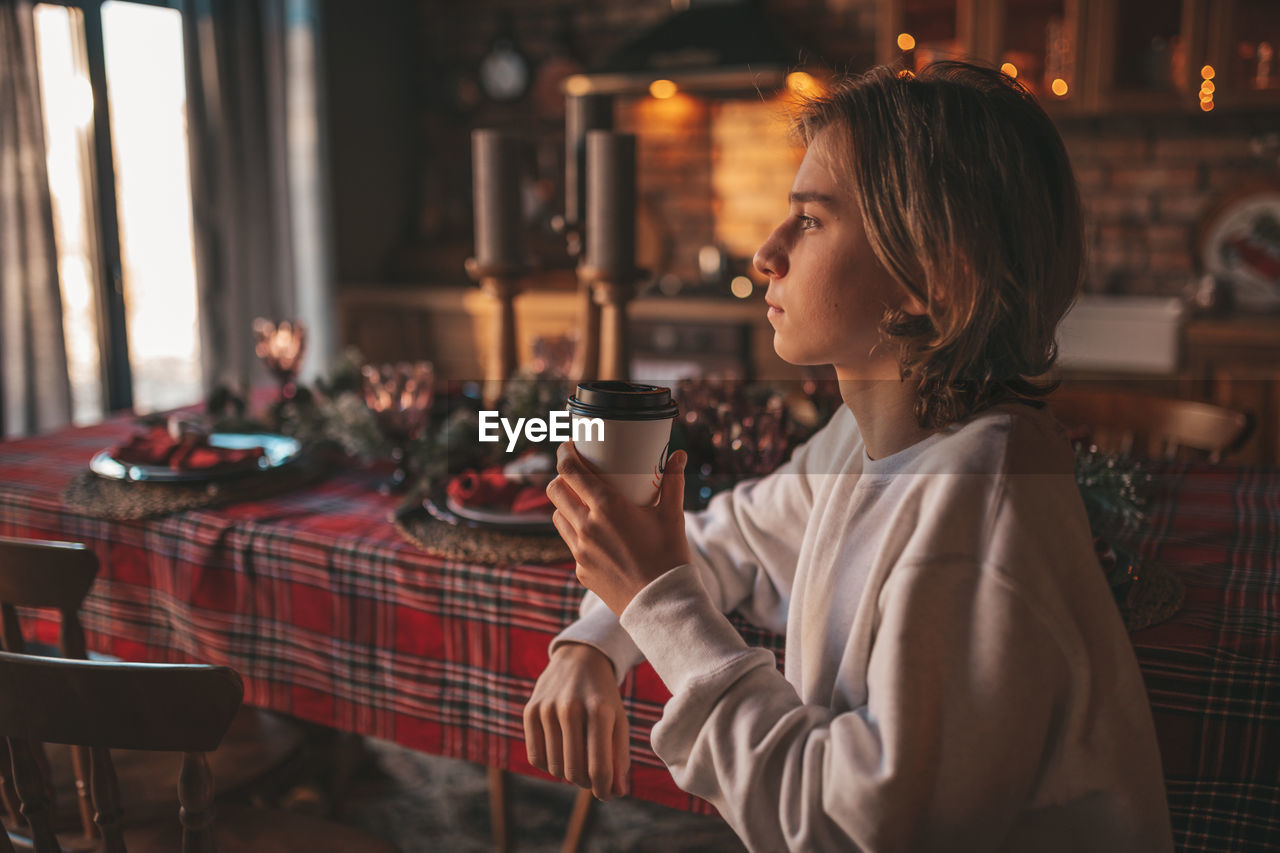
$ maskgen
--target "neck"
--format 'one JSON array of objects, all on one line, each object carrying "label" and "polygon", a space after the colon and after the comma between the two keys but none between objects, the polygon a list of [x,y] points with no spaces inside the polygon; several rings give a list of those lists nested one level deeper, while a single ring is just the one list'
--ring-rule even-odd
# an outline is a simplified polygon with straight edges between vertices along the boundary
[{"label": "neck", "polygon": [[836,373],[843,401],[855,416],[869,459],[876,460],[894,454],[911,446],[933,434],[935,430],[921,428],[916,421],[913,411],[915,399],[915,385],[910,379],[903,381],[898,379],[895,368],[890,371],[857,372],[836,367]]}]

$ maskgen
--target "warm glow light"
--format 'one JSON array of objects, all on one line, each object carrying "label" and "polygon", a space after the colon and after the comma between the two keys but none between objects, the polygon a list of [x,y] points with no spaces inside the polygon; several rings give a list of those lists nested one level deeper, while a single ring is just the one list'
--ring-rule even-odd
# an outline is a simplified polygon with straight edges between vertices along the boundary
[{"label": "warm glow light", "polygon": [[1199,100],[1203,102],[1206,101],[1212,101],[1214,96],[1212,92],[1201,91],[1199,94]]},{"label": "warm glow light", "polygon": [[584,75],[572,75],[565,80],[564,87],[566,94],[574,96],[581,96],[590,93],[592,88],[590,80]]},{"label": "warm glow light", "polygon": [[1001,67],[1001,71],[1009,77],[1016,79],[1018,75],[1018,68],[1011,62],[1005,62]]},{"label": "warm glow light", "polygon": [[786,78],[786,84],[789,90],[794,94],[800,96],[811,96],[817,94],[818,90],[818,84],[814,77],[806,72],[800,71],[796,71],[788,74]]},{"label": "warm glow light", "polygon": [[1060,97],[1064,96],[1068,93],[1069,89],[1068,85],[1064,79],[1060,78],[1055,78],[1052,82],[1051,89],[1054,94]]},{"label": "warm glow light", "polygon": [[122,273],[135,406],[141,411],[154,411],[190,403],[201,398],[200,348],[187,131],[182,16],[178,9],[109,0],[101,4],[106,76],[123,265]]},{"label": "warm glow light", "polygon": [[1212,99],[1201,101],[1201,109],[1206,112],[1214,110],[1214,104]]},{"label": "warm glow light", "polygon": [[899,34],[897,38],[897,44],[900,49],[904,51],[908,51],[914,49],[916,45],[916,41],[912,35],[904,32]]},{"label": "warm glow light", "polygon": [[673,81],[665,79],[660,79],[652,82],[649,87],[650,94],[655,98],[660,99],[667,99],[672,97],[678,92],[678,87]]},{"label": "warm glow light", "polygon": [[1202,83],[1201,92],[1207,94],[1211,94],[1215,92],[1216,88],[1213,82],[1206,80]]},{"label": "warm glow light", "polygon": [[748,298],[752,293],[754,289],[754,284],[751,279],[745,276],[738,276],[733,278],[730,284],[730,291],[736,297],[742,299]]},{"label": "warm glow light", "polygon": [[1210,65],[1206,65],[1201,68],[1201,75],[1204,80],[1212,80],[1215,76],[1215,69]]}]

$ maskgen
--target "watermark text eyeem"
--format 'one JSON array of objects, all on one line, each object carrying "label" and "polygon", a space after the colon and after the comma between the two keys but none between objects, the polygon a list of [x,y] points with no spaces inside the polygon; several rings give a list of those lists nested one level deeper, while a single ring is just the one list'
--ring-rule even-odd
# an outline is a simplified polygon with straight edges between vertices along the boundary
[{"label": "watermark text eyeem", "polygon": [[478,441],[483,442],[497,442],[501,440],[500,429],[507,439],[507,452],[513,451],[522,432],[527,440],[534,443],[548,441],[563,442],[571,439],[575,442],[604,441],[604,421],[600,418],[579,418],[571,420],[569,411],[550,412],[548,418],[517,418],[514,424],[495,410],[481,410],[479,414]]}]

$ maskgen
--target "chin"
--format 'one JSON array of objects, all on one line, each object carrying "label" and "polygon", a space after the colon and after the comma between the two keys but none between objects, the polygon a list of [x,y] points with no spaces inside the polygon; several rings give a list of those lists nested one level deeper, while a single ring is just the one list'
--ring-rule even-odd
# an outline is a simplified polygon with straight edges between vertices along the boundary
[{"label": "chin", "polygon": [[832,359],[821,354],[813,352],[786,340],[780,333],[775,332],[774,339],[774,351],[785,362],[794,366],[818,366],[832,364]]}]

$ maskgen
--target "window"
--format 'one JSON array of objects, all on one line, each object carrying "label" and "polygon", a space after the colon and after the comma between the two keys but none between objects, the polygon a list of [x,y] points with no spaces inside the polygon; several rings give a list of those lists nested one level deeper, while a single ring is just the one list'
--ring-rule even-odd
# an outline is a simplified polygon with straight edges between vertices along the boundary
[{"label": "window", "polygon": [[128,0],[87,1],[76,4],[40,3],[35,10],[38,63],[68,356],[76,423],[96,422],[105,410],[132,406],[142,413],[196,402],[202,393],[186,118],[182,13],[163,4]]}]

